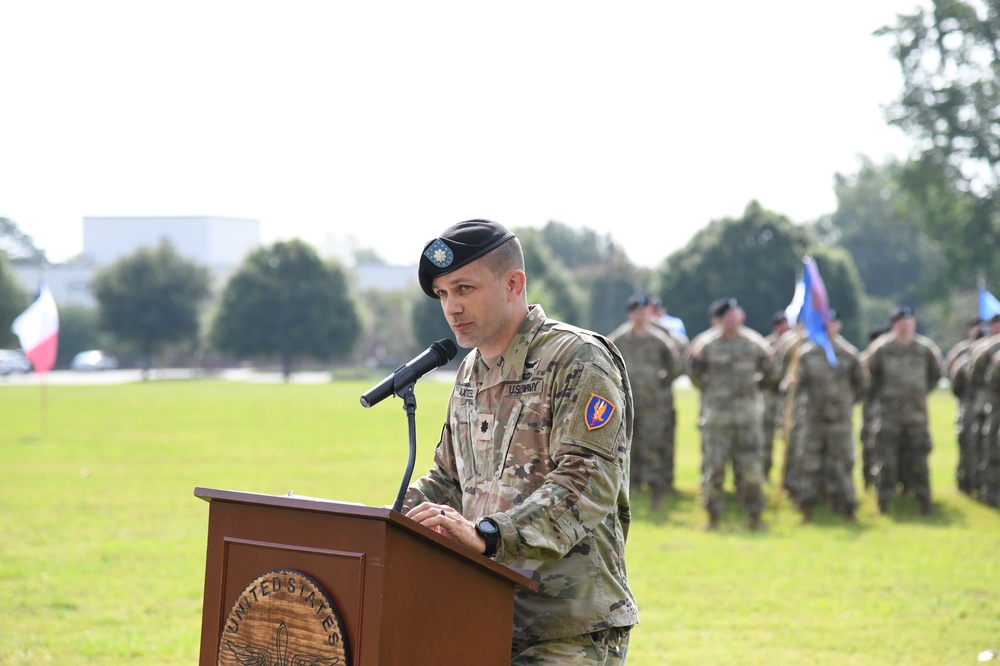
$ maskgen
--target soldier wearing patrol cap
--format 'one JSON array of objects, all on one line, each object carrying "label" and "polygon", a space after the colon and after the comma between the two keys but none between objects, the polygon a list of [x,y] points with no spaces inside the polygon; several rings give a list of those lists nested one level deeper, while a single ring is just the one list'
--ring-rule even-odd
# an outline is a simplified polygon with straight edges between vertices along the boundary
[{"label": "soldier wearing patrol cap", "polygon": [[518,240],[502,225],[486,220],[471,220],[454,225],[426,245],[419,261],[419,282],[426,294],[441,301],[443,313],[461,346],[472,349],[459,367],[432,469],[408,488],[404,502],[408,516],[510,567],[535,571],[540,582],[538,592],[516,591],[511,663],[622,664],[626,658],[630,627],[638,621],[636,604],[627,582],[624,551],[630,519],[629,464],[633,419],[632,395],[624,361],[614,344],[598,334],[548,319],[540,306],[527,304],[523,254]]}]

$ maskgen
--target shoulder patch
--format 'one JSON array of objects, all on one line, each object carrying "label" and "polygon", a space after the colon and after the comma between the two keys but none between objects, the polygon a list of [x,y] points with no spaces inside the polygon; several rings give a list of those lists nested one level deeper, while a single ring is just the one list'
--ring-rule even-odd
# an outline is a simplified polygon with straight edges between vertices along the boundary
[{"label": "shoulder patch", "polygon": [[588,430],[591,431],[604,426],[609,422],[616,409],[616,405],[607,399],[595,393],[592,393],[585,410],[584,415],[585,424]]}]

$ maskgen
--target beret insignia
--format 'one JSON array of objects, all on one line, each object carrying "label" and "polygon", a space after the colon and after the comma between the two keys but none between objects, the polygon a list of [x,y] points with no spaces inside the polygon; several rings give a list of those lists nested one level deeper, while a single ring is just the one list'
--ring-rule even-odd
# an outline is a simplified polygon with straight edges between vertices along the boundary
[{"label": "beret insignia", "polygon": [[451,265],[454,260],[454,254],[451,248],[439,238],[431,243],[423,253],[426,258],[433,264],[439,268],[445,268]]}]

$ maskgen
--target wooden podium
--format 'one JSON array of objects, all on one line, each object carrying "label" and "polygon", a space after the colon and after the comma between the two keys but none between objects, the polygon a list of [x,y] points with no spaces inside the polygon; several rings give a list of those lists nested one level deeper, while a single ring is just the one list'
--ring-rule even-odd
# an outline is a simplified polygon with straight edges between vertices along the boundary
[{"label": "wooden podium", "polygon": [[[299,663],[404,666],[422,665],[509,664],[514,586],[537,590],[537,580],[472,551],[390,509],[363,506],[313,498],[197,488],[194,495],[210,503],[200,654],[199,666],[216,666],[223,663]],[[294,609],[302,607],[331,646],[343,640],[341,657],[316,655],[318,651],[301,649],[302,626],[280,616],[287,611],[266,605],[273,601]],[[266,642],[246,640],[251,620],[259,616],[275,624]],[[295,661],[308,651],[316,661]],[[335,630],[339,619],[342,635]]]}]

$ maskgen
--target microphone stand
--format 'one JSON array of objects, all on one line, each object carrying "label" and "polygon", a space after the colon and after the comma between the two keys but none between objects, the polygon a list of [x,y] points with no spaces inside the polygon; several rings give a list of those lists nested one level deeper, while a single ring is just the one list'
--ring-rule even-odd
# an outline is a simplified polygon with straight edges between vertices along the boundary
[{"label": "microphone stand", "polygon": [[405,494],[410,481],[415,463],[416,449],[416,426],[415,421],[416,401],[414,391],[415,381],[409,383],[394,393],[403,399],[403,408],[407,415],[409,436],[409,452],[407,466],[393,508],[396,512],[401,512]]}]

